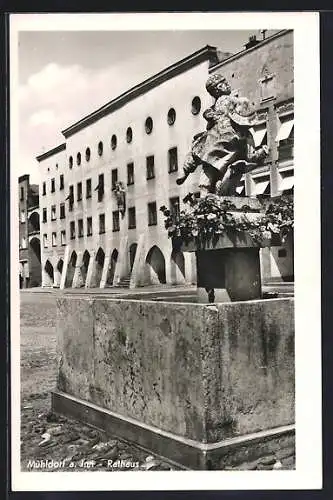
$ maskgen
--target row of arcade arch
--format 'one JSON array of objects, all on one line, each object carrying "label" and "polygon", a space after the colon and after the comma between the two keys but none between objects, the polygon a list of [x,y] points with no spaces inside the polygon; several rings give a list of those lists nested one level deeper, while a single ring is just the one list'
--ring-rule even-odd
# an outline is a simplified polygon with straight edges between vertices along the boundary
[{"label": "row of arcade arch", "polygon": [[[76,250],[72,250],[68,262],[67,268],[64,270],[64,259],[60,258],[54,266],[50,259],[46,260],[43,270],[44,277],[43,284],[45,286],[59,287],[61,282],[62,273],[66,271],[66,277],[63,279],[65,288],[80,287],[111,287],[115,285],[114,279],[119,255],[118,249],[114,248],[111,253],[110,258],[106,263],[107,256],[101,246],[96,253],[85,250],[82,256],[79,257]],[[162,251],[157,245],[153,245],[147,253],[144,261],[143,278],[140,283],[146,285],[153,284],[167,284],[166,260]],[[173,283],[178,283],[185,282],[185,260],[182,252],[174,250],[171,254],[169,265],[170,273],[169,281]],[[133,243],[129,248],[128,258],[129,260],[129,271],[128,275],[123,277],[118,284],[121,286],[122,282],[128,285],[130,280],[135,260],[137,248],[137,244]]]}]

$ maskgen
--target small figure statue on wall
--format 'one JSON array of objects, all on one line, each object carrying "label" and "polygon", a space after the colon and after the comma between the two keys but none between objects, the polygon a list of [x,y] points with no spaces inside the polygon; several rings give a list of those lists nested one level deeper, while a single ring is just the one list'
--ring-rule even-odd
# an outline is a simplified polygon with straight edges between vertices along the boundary
[{"label": "small figure statue on wall", "polygon": [[119,182],[116,182],[113,189],[112,190],[115,195],[116,196],[118,209],[122,216],[124,216],[126,209],[126,202],[125,189],[124,185],[121,181],[117,181]]},{"label": "small figure statue on wall", "polygon": [[202,165],[202,173],[199,186],[204,194],[213,193],[225,196],[235,195],[237,186],[242,176],[255,168],[267,158],[268,151],[266,146],[255,149],[250,129],[256,123],[256,116],[247,98],[236,97],[231,95],[230,85],[222,75],[216,74],[209,77],[206,84],[206,89],[216,100],[214,105],[206,110],[203,115],[207,122],[206,131],[196,135],[193,140],[191,150],[186,156],[183,169],[185,174],[176,181],[178,185],[183,184],[189,175],[195,171],[198,166]]}]

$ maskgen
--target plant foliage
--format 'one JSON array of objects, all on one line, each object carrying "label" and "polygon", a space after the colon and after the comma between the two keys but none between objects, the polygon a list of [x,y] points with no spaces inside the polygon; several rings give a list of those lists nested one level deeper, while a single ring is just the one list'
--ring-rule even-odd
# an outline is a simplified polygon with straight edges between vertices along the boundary
[{"label": "plant foliage", "polygon": [[237,210],[230,200],[221,198],[217,195],[211,194],[203,198],[197,198],[190,192],[182,201],[187,204],[188,208],[179,212],[172,212],[165,205],[160,208],[165,217],[165,227],[168,232],[168,236],[172,239],[174,247],[179,247],[184,243],[195,242],[198,248],[205,248],[208,242],[215,246],[220,236],[226,234],[231,237],[238,233],[247,233],[259,245],[265,241],[277,239],[284,242],[289,232],[294,226],[294,217],[293,200],[288,197],[283,197],[272,198],[263,205],[262,215],[258,217],[251,217],[252,210],[245,204]]}]

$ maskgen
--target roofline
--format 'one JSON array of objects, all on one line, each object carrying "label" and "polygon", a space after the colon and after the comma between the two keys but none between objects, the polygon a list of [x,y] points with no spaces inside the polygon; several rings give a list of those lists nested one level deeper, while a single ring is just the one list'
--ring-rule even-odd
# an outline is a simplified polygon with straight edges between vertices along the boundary
[{"label": "roofline", "polygon": [[201,62],[208,59],[212,62],[217,61],[217,47],[207,45],[183,59],[171,65],[128,90],[123,93],[98,109],[87,115],[62,131],[62,134],[67,138],[84,128],[97,121],[101,118],[120,108],[133,99],[145,93],[155,87]]},{"label": "roofline", "polygon": [[66,143],[63,143],[59,145],[36,157],[37,161],[39,162],[52,156],[57,153],[62,151],[66,149]]},{"label": "roofline", "polygon": [[228,63],[241,57],[245,54],[247,54],[259,48],[275,39],[285,35],[285,34],[295,31],[292,29],[285,29],[278,32],[263,40],[259,41],[260,42],[248,49],[243,50],[229,57],[218,63],[210,68],[209,69],[209,73],[213,72],[217,69]]}]

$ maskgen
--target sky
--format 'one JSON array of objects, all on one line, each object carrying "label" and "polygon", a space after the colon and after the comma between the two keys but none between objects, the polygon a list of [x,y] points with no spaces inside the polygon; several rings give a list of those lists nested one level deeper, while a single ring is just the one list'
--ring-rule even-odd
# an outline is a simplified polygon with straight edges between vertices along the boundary
[{"label": "sky", "polygon": [[[60,131],[128,89],[177,61],[208,44],[216,46],[223,51],[235,53],[243,49],[250,35],[254,34],[261,40],[260,30],[173,31],[20,31],[18,39],[19,158],[18,175],[29,173],[31,177],[31,182],[39,182],[37,155],[63,142],[64,138]],[[274,30],[268,30],[266,36],[272,34]]]}]

